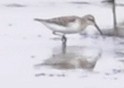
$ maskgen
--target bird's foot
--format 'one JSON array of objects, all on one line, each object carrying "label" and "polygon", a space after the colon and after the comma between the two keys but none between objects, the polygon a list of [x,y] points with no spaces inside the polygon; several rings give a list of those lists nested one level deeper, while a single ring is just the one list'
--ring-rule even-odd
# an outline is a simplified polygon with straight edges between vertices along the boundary
[{"label": "bird's foot", "polygon": [[61,38],[59,37],[52,37],[54,38],[49,38],[56,41],[57,40],[61,40]]},{"label": "bird's foot", "polygon": [[63,35],[64,34],[60,33],[54,31],[52,32],[54,35],[63,36]]}]

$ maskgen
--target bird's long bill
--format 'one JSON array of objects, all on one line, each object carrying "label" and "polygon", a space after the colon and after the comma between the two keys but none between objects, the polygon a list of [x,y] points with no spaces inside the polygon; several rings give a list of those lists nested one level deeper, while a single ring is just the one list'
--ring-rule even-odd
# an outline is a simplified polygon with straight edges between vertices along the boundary
[{"label": "bird's long bill", "polygon": [[95,22],[95,26],[100,33],[102,35],[103,35],[102,31],[100,29],[96,23]]}]

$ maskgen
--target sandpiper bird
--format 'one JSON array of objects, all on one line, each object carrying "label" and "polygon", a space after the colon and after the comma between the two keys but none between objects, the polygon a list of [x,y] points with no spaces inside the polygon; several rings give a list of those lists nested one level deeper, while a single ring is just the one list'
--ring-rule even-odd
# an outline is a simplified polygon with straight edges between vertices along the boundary
[{"label": "sandpiper bird", "polygon": [[62,39],[63,44],[66,44],[66,40],[67,40],[65,36],[67,34],[81,33],[88,25],[94,25],[100,33],[100,34],[104,34],[102,32],[97,25],[95,21],[95,20],[94,16],[90,15],[85,15],[84,17],[72,16],[64,16],[55,18],[47,19],[43,19],[35,18],[34,20],[42,23],[51,30],[53,31],[53,34],[60,35],[61,33]]}]

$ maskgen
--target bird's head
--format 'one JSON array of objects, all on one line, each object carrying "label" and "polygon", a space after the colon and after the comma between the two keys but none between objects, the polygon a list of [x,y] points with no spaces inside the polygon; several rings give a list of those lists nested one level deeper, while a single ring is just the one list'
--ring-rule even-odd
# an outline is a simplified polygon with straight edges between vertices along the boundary
[{"label": "bird's head", "polygon": [[102,35],[104,34],[102,32],[96,23],[95,18],[95,17],[91,15],[87,15],[83,17],[85,20],[88,26],[89,25],[94,25],[100,33]]}]

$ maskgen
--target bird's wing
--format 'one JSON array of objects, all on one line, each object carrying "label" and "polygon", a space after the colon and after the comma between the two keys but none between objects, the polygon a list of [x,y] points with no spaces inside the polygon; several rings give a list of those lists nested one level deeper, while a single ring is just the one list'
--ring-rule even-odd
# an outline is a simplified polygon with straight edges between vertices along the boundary
[{"label": "bird's wing", "polygon": [[49,19],[43,20],[45,19],[34,19],[37,21],[45,22],[49,23],[56,24],[63,26],[68,26],[68,23],[73,22],[78,18],[79,20],[79,17],[75,16],[62,16],[64,17],[60,17]]}]

